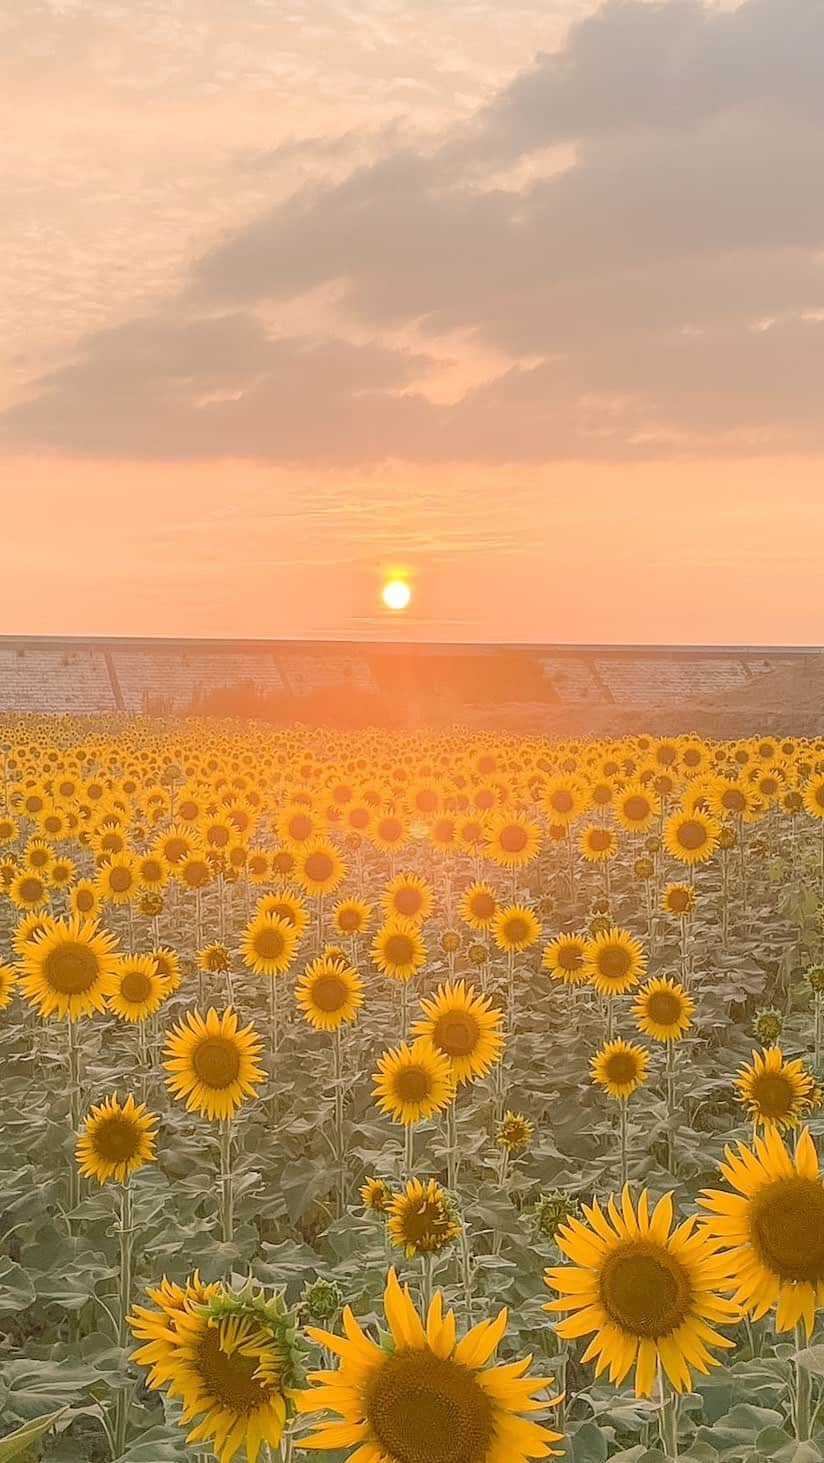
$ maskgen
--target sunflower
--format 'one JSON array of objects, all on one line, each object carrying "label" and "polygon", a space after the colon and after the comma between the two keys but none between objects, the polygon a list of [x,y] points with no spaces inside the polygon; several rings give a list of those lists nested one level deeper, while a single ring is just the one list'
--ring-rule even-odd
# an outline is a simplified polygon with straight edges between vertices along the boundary
[{"label": "sunflower", "polygon": [[338,888],[346,875],[346,868],[333,845],[325,840],[319,838],[302,845],[296,855],[295,879],[309,895],[324,896]]},{"label": "sunflower", "polygon": [[749,1146],[742,1143],[725,1149],[725,1160],[720,1166],[722,1175],[734,1191],[705,1190],[698,1202],[710,1213],[702,1220],[709,1234],[727,1249],[727,1261],[734,1288],[733,1300],[757,1320],[776,1305],[775,1331],[789,1331],[803,1320],[809,1337],[814,1327],[816,1309],[824,1303],[824,1191],[816,1150],[808,1129],[802,1128],[791,1156],[775,1124]]},{"label": "sunflower", "polygon": [[695,889],[691,884],[671,883],[666,886],[661,895],[661,907],[667,913],[677,918],[684,918],[694,910],[696,901]]},{"label": "sunflower", "polygon": [[75,878],[76,874],[76,867],[72,859],[62,858],[56,858],[51,866],[49,877],[51,886],[58,889],[70,886]]},{"label": "sunflower", "polygon": [[572,1264],[550,1267],[545,1274],[547,1286],[561,1295],[544,1307],[549,1313],[570,1312],[555,1327],[563,1340],[593,1335],[581,1360],[594,1361],[597,1376],[608,1369],[611,1383],[619,1386],[634,1364],[636,1395],[651,1397],[660,1365],[678,1393],[692,1386],[691,1368],[705,1374],[718,1361],[708,1348],[730,1348],[734,1344],[714,1328],[738,1320],[738,1308],[718,1293],[729,1287],[729,1263],[707,1231],[692,1216],[674,1227],[671,1195],[661,1198],[650,1216],[647,1190],[641,1193],[636,1209],[627,1187],[619,1205],[610,1197],[605,1213],[597,1201],[582,1207],[587,1223],[572,1217],[560,1225],[554,1240]]},{"label": "sunflower", "polygon": [[500,1367],[487,1365],[506,1330],[507,1314],[504,1309],[494,1321],[483,1320],[456,1343],[454,1312],[443,1312],[442,1294],[437,1291],[422,1322],[406,1288],[401,1289],[393,1269],[387,1279],[383,1305],[391,1337],[383,1348],[368,1338],[347,1306],[343,1314],[345,1338],[310,1327],[310,1337],[340,1358],[337,1370],[309,1373],[310,1388],[295,1395],[298,1412],[309,1413],[333,1411],[341,1421],[320,1421],[316,1432],[301,1440],[301,1447],[326,1450],[347,1449],[347,1456],[361,1463],[522,1463],[551,1455],[559,1435],[543,1424],[521,1415],[558,1401],[557,1397],[543,1404],[534,1396],[546,1386],[545,1378],[524,1378],[528,1359]]},{"label": "sunflower", "polygon": [[117,963],[116,982],[108,1001],[109,1009],[126,1022],[142,1022],[159,1009],[167,993],[164,982],[157,973],[155,962],[150,955],[130,955],[120,956]]},{"label": "sunflower", "polygon": [[196,852],[197,842],[190,831],[183,824],[175,824],[159,838],[152,851],[160,856],[164,863],[175,868]]},{"label": "sunflower", "polygon": [[498,909],[498,902],[495,892],[491,886],[485,883],[475,882],[464,891],[460,905],[460,918],[474,930],[485,931],[491,928]]},{"label": "sunflower", "polygon": [[650,980],[637,992],[632,1009],[639,1031],[659,1042],[669,1042],[680,1039],[690,1027],[696,1004],[681,985],[673,978],[663,977]]},{"label": "sunflower", "polygon": [[220,942],[215,942],[196,950],[195,955],[197,968],[201,971],[208,974],[222,974],[227,972],[231,965],[231,953],[228,947]]},{"label": "sunflower", "polygon": [[492,928],[494,939],[498,948],[507,952],[521,952],[535,943],[540,936],[541,926],[533,911],[526,905],[514,903],[499,909],[494,918]]},{"label": "sunflower", "polygon": [[385,924],[376,934],[371,949],[373,963],[384,974],[400,980],[408,980],[426,961],[426,950],[415,922],[403,919],[395,919]]},{"label": "sunflower", "polygon": [[244,963],[256,974],[278,975],[284,972],[291,965],[297,941],[297,933],[294,927],[278,916],[266,913],[257,915],[247,926],[242,935],[240,946]]},{"label": "sunflower", "polygon": [[425,880],[412,873],[401,873],[393,878],[385,887],[381,897],[381,904],[386,919],[407,919],[419,925],[428,918],[432,910],[433,898],[431,887]]},{"label": "sunflower", "polygon": [[44,1018],[54,1015],[71,1020],[105,1009],[107,999],[115,987],[117,966],[113,936],[100,930],[96,923],[73,916],[68,920],[53,921],[45,933],[26,947],[23,957],[22,993]]},{"label": "sunflower", "polygon": [[349,899],[339,902],[332,912],[332,922],[339,934],[344,935],[357,935],[366,931],[372,918],[372,907],[360,899]]},{"label": "sunflower", "polygon": [[23,859],[27,866],[46,876],[48,876],[55,855],[53,847],[49,842],[35,838],[28,841],[23,852]]},{"label": "sunflower", "polygon": [[665,846],[673,857],[688,865],[700,864],[711,858],[717,847],[720,831],[719,823],[713,817],[697,809],[677,812],[665,821],[663,833]]},{"label": "sunflower", "polygon": [[257,902],[256,915],[271,914],[284,921],[294,929],[298,938],[303,934],[309,922],[309,913],[303,901],[298,895],[285,890],[280,890],[263,895]]},{"label": "sunflower", "polygon": [[168,1087],[173,1095],[184,1100],[188,1111],[195,1110],[209,1118],[229,1118],[246,1098],[254,1094],[256,1083],[263,1081],[265,1073],[255,1064],[262,1046],[251,1024],[239,1030],[237,1015],[230,1008],[220,1014],[211,1007],[204,1018],[197,1012],[189,1012],[168,1034],[165,1050]]},{"label": "sunflower", "polygon": [[454,1199],[431,1177],[426,1185],[414,1178],[407,1182],[401,1191],[392,1195],[387,1212],[387,1231],[394,1246],[402,1248],[407,1259],[439,1253],[446,1249],[461,1232],[461,1225]]},{"label": "sunflower", "polygon": [[600,933],[587,942],[584,953],[584,970],[586,977],[601,995],[622,995],[638,982],[646,967],[646,957],[639,941],[623,928],[611,928]]},{"label": "sunflower", "polygon": [[280,840],[295,851],[323,833],[324,827],[323,821],[312,808],[301,803],[294,803],[283,808],[276,819],[275,829]]},{"label": "sunflower", "polygon": [[637,1044],[617,1039],[605,1043],[591,1059],[590,1065],[592,1081],[605,1089],[609,1096],[618,1099],[627,1099],[647,1080],[649,1057],[647,1051]]},{"label": "sunflower", "polygon": [[522,1114],[507,1110],[497,1125],[495,1143],[508,1153],[515,1153],[529,1146],[534,1136],[534,1124]]},{"label": "sunflower", "polygon": [[319,1030],[335,1031],[343,1024],[354,1020],[363,1001],[363,983],[358,973],[343,959],[334,959],[325,954],[310,963],[296,985],[297,1003],[309,1024]]},{"label": "sunflower", "polygon": [[578,842],[579,849],[584,860],[589,863],[593,863],[609,861],[616,855],[618,848],[618,840],[614,830],[599,824],[594,824],[586,827],[579,835]]},{"label": "sunflower", "polygon": [[547,816],[551,824],[557,827],[568,828],[583,810],[587,800],[587,793],[580,783],[566,776],[558,776],[546,781],[541,792],[541,800]]},{"label": "sunflower", "polygon": [[824,775],[819,774],[809,779],[803,789],[803,804],[806,811],[812,816],[819,819],[824,818]]},{"label": "sunflower", "polygon": [[45,907],[48,902],[49,893],[47,883],[40,873],[30,869],[23,869],[12,881],[9,887],[9,896],[15,907],[22,910],[37,911]]},{"label": "sunflower", "polygon": [[139,889],[137,862],[132,854],[124,852],[112,856],[100,867],[96,881],[98,893],[103,900],[118,905],[129,904]]},{"label": "sunflower", "polygon": [[741,1068],[734,1079],[739,1100],[747,1106],[749,1120],[756,1126],[767,1128],[776,1127],[780,1132],[796,1127],[802,1117],[818,1104],[819,1096],[816,1082],[800,1060],[785,1060],[778,1046],[772,1046],[762,1053],[753,1052],[752,1063]]},{"label": "sunflower", "polygon": [[659,798],[639,781],[627,785],[615,796],[613,804],[615,816],[621,827],[632,833],[641,833],[647,831],[654,821],[660,810]]},{"label": "sunflower", "polygon": [[408,841],[409,831],[406,821],[397,813],[393,811],[384,811],[376,814],[370,833],[373,843],[382,851],[391,853],[396,851]]},{"label": "sunflower", "polygon": [[111,1179],[122,1184],[136,1171],[156,1158],[154,1147],[158,1118],[130,1095],[121,1105],[115,1094],[90,1110],[76,1143],[76,1156],[80,1176],[97,1179],[101,1184]]},{"label": "sunflower", "polygon": [[421,1008],[425,1015],[412,1025],[412,1035],[428,1038],[449,1060],[455,1081],[459,1085],[486,1075],[500,1058],[505,1043],[500,1029],[502,1017],[489,998],[476,992],[474,988],[461,981],[456,984],[447,982],[441,985],[433,997],[421,999]]},{"label": "sunflower", "polygon": [[296,1321],[279,1297],[269,1300],[250,1282],[239,1292],[222,1285],[203,1286],[196,1274],[184,1289],[164,1281],[163,1286],[148,1292],[158,1310],[138,1306],[128,1320],[135,1337],[145,1342],[132,1356],[136,1363],[150,1367],[148,1385],[155,1390],[166,1387],[169,1396],[182,1398],[181,1424],[186,1425],[197,1419],[187,1436],[187,1444],[207,1443],[220,1463],[233,1463],[242,1448],[248,1463],[257,1463],[263,1445],[278,1451],[293,1387],[299,1376],[294,1340]]},{"label": "sunflower", "polygon": [[378,1069],[373,1075],[373,1095],[380,1110],[392,1117],[393,1122],[409,1125],[430,1117],[448,1107],[455,1095],[455,1081],[449,1059],[426,1038],[418,1038],[411,1046],[404,1042],[378,1059]]},{"label": "sunflower", "polygon": [[170,867],[164,858],[157,852],[150,852],[137,858],[137,881],[142,888],[149,889],[162,889],[168,881],[170,873]]},{"label": "sunflower", "polygon": [[34,911],[22,917],[16,924],[11,941],[12,947],[16,954],[23,956],[31,945],[43,935],[52,931],[55,927],[55,921],[51,916],[42,911]]},{"label": "sunflower", "polygon": [[586,982],[587,978],[584,961],[589,938],[586,934],[561,934],[547,944],[542,955],[542,968],[550,972],[551,977],[568,985],[578,985]]},{"label": "sunflower", "polygon": [[180,987],[182,980],[182,974],[179,955],[172,947],[160,946],[149,952],[157,974],[164,983],[164,996],[168,996]]},{"label": "sunflower", "polygon": [[0,845],[8,845],[16,842],[19,836],[19,826],[14,818],[4,815],[0,815]]},{"label": "sunflower", "polygon": [[360,1188],[359,1193],[361,1201],[366,1209],[374,1213],[384,1215],[388,1214],[393,1195],[393,1190],[387,1182],[378,1177],[369,1176]]},{"label": "sunflower", "polygon": [[10,1005],[17,981],[17,973],[13,967],[4,963],[0,963],[0,1011]]},{"label": "sunflower", "polygon": [[525,866],[535,858],[541,847],[541,835],[538,826],[522,813],[511,813],[505,812],[494,816],[488,822],[484,852],[485,856],[501,867],[515,869]]}]

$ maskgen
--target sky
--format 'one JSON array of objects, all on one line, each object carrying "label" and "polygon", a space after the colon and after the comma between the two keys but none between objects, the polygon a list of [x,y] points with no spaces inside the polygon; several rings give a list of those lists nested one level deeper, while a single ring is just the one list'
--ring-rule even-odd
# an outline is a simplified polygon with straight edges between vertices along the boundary
[{"label": "sky", "polygon": [[[824,86],[824,0],[607,0],[126,0],[0,0],[0,153],[5,209],[0,274],[0,629],[5,633],[665,643],[820,643],[824,524]],[[381,607],[380,585],[395,573],[409,576],[413,603],[400,617]]]}]

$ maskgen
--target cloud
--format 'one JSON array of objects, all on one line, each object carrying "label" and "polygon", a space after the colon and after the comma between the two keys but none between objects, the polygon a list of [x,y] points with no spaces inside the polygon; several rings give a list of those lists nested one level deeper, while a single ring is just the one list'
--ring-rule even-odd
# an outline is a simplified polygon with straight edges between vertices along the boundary
[{"label": "cloud", "polygon": [[[156,456],[258,455],[280,461],[540,461],[824,449],[818,387],[824,365],[824,195],[817,183],[824,142],[824,95],[818,65],[824,44],[822,0],[747,0],[732,12],[693,0],[614,0],[571,30],[565,45],[513,79],[469,124],[457,123],[439,144],[419,152],[388,134],[386,155],[339,180],[303,189],[220,241],[195,263],[188,287],[163,313],[85,338],[70,364],[34,383],[32,396],[0,420],[13,445]],[[326,336],[273,338],[255,313],[331,289],[339,316]],[[429,399],[427,379],[438,357],[456,350],[500,360],[487,379],[446,403]],[[420,343],[414,352],[397,344],[404,336]]]}]

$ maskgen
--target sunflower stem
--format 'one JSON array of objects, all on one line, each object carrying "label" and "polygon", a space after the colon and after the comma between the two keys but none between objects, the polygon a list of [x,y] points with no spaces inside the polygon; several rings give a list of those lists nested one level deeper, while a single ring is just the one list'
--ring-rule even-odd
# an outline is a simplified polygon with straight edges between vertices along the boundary
[{"label": "sunflower stem", "polygon": [[659,1423],[661,1447],[666,1460],[678,1460],[678,1394],[667,1388],[659,1362],[659,1372],[658,1377],[660,1397]]},{"label": "sunflower stem", "polygon": [[408,1123],[404,1125],[404,1154],[403,1158],[404,1172],[405,1177],[409,1178],[413,1175],[414,1167],[414,1124]]},{"label": "sunflower stem", "polygon": [[[72,1136],[76,1139],[80,1126],[81,1107],[80,1094],[80,1056],[76,1030],[76,1024],[73,1018],[69,1017],[67,1023],[67,1034],[69,1077],[69,1120]],[[79,1203],[80,1185],[79,1170],[72,1154],[69,1179],[69,1206],[70,1216]],[[72,1232],[72,1221],[69,1217],[69,1231]]]},{"label": "sunflower stem", "polygon": [[676,1117],[675,1100],[675,1043],[672,1039],[666,1042],[666,1089],[668,1166],[670,1173],[674,1173],[675,1153],[675,1121]]},{"label": "sunflower stem", "polygon": [[820,1070],[822,1054],[822,1039],[824,1024],[824,1004],[821,991],[816,991],[815,998],[815,1066],[816,1072]]},{"label": "sunflower stem", "polygon": [[452,1194],[457,1192],[459,1161],[457,1133],[456,1101],[454,1098],[447,1108],[446,1117],[447,1165],[447,1187]]},{"label": "sunflower stem", "polygon": [[231,1244],[234,1234],[232,1151],[232,1120],[228,1117],[221,1120],[220,1127],[220,1213],[222,1242]]},{"label": "sunflower stem", "polygon": [[[132,1283],[133,1221],[132,1206],[132,1191],[130,1182],[128,1178],[121,1186],[120,1197],[119,1242],[119,1290],[118,1343],[121,1350],[125,1351],[128,1341],[128,1330],[127,1319],[130,1307]],[[119,1459],[126,1447],[131,1386],[119,1388],[116,1398],[114,1432],[115,1446],[114,1457]]]},{"label": "sunflower stem", "polygon": [[435,1260],[432,1252],[426,1252],[422,1257],[422,1308],[425,1317],[432,1301],[434,1266]]},{"label": "sunflower stem", "polygon": [[809,1440],[811,1433],[812,1378],[810,1372],[799,1363],[798,1354],[807,1347],[807,1340],[803,1324],[799,1322],[795,1329],[796,1355],[794,1359],[794,1419],[796,1439],[800,1442]]},{"label": "sunflower stem", "polygon": [[334,1030],[333,1041],[334,1105],[337,1208],[338,1217],[342,1217],[345,1211],[345,1166],[343,1068],[342,1029],[340,1025]]},{"label": "sunflower stem", "polygon": [[473,1313],[473,1272],[470,1242],[466,1222],[462,1220],[460,1239],[460,1244],[462,1279],[465,1312],[467,1327],[471,1328],[474,1324]]},{"label": "sunflower stem", "polygon": [[628,1098],[619,1098],[619,1131],[620,1153],[620,1181],[622,1192],[628,1181]]}]

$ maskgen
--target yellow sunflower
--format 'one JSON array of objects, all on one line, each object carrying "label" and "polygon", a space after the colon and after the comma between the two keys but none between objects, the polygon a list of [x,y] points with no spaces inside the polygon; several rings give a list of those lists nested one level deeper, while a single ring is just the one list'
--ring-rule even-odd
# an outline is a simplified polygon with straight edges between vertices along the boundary
[{"label": "yellow sunflower", "polygon": [[9,896],[16,908],[29,911],[37,911],[44,908],[48,902],[49,892],[47,883],[41,874],[31,869],[24,868],[12,881],[9,887]]},{"label": "yellow sunflower", "polygon": [[314,839],[300,847],[296,854],[295,879],[308,894],[317,896],[326,895],[338,888],[346,875],[346,868],[333,845],[322,839]]},{"label": "yellow sunflower", "polygon": [[298,895],[285,890],[281,890],[261,896],[256,907],[256,915],[271,914],[284,921],[294,929],[298,937],[303,934],[309,922],[309,913],[303,901]]},{"label": "yellow sunflower", "polygon": [[541,796],[542,805],[551,824],[557,827],[569,828],[586,806],[587,792],[578,781],[566,776],[557,776],[547,780],[542,789]]},{"label": "yellow sunflower", "polygon": [[714,1328],[738,1320],[738,1308],[719,1293],[729,1287],[729,1265],[710,1235],[691,1216],[673,1228],[673,1206],[670,1194],[661,1198],[650,1216],[647,1190],[641,1194],[636,1208],[626,1188],[619,1205],[611,1197],[605,1213],[597,1201],[582,1206],[587,1224],[571,1216],[557,1229],[556,1242],[571,1264],[548,1268],[545,1283],[561,1296],[544,1307],[551,1313],[570,1313],[555,1326],[562,1339],[593,1336],[581,1360],[595,1362],[596,1376],[608,1370],[610,1381],[617,1387],[635,1365],[635,1389],[638,1396],[652,1396],[660,1366],[677,1392],[691,1389],[693,1369],[705,1374],[718,1360],[708,1348],[731,1348],[733,1343]]},{"label": "yellow sunflower", "polygon": [[426,950],[417,925],[411,921],[403,919],[395,919],[384,925],[376,934],[371,949],[373,963],[383,974],[402,980],[410,979],[426,961]]},{"label": "yellow sunflower", "polygon": [[669,817],[664,824],[663,835],[666,848],[673,857],[690,866],[704,862],[712,857],[718,845],[720,830],[718,822],[711,816],[697,809],[678,812]]},{"label": "yellow sunflower", "polygon": [[536,942],[541,932],[541,926],[533,911],[527,905],[512,903],[498,910],[492,924],[493,937],[498,948],[507,952],[522,952]]},{"label": "yellow sunflower", "polygon": [[433,899],[432,889],[425,880],[412,873],[401,873],[394,877],[385,887],[381,896],[381,904],[385,917],[389,920],[401,918],[409,920],[420,926],[431,914]]},{"label": "yellow sunflower", "polygon": [[800,1131],[793,1156],[787,1151],[777,1126],[772,1126],[752,1144],[726,1148],[721,1173],[733,1191],[705,1190],[698,1203],[710,1213],[702,1220],[708,1233],[727,1250],[726,1259],[734,1289],[733,1300],[756,1320],[776,1306],[775,1328],[778,1333],[790,1330],[803,1320],[808,1337],[814,1328],[816,1310],[824,1304],[824,1190],[816,1150],[807,1127]]},{"label": "yellow sunflower", "polygon": [[129,903],[136,895],[139,885],[137,862],[133,855],[123,852],[110,857],[99,869],[96,884],[101,899],[117,905]]},{"label": "yellow sunflower", "polygon": [[460,904],[460,918],[474,930],[490,930],[498,909],[498,902],[495,892],[491,886],[485,883],[475,882],[464,891]]},{"label": "yellow sunflower", "polygon": [[561,934],[545,946],[542,957],[542,967],[549,972],[552,978],[568,985],[578,985],[586,982],[588,978],[584,965],[585,953],[590,938],[585,934]]},{"label": "yellow sunflower", "polygon": [[384,1215],[388,1213],[393,1196],[393,1191],[388,1183],[379,1177],[371,1176],[366,1179],[359,1191],[359,1196],[365,1208],[374,1213]]},{"label": "yellow sunflower", "polygon": [[296,986],[296,1001],[309,1024],[319,1030],[334,1031],[343,1024],[354,1020],[363,1001],[363,983],[358,973],[343,959],[334,959],[324,955],[310,962]]},{"label": "yellow sunflower", "polygon": [[461,1232],[461,1225],[456,1206],[450,1195],[431,1177],[426,1184],[414,1178],[407,1182],[402,1190],[392,1195],[387,1211],[387,1230],[393,1245],[403,1249],[406,1258],[411,1259],[422,1255],[439,1253],[446,1249]]},{"label": "yellow sunflower", "polygon": [[370,831],[370,836],[374,844],[382,851],[392,853],[399,849],[408,841],[409,831],[406,821],[397,813],[393,811],[377,812]]},{"label": "yellow sunflower", "polygon": [[614,857],[618,850],[618,840],[614,830],[599,824],[592,824],[581,831],[578,840],[579,849],[584,860],[589,863],[595,863],[608,861]]},{"label": "yellow sunflower", "polygon": [[165,984],[157,972],[156,963],[151,955],[125,955],[118,958],[115,985],[108,999],[109,1008],[122,1019],[131,1023],[144,1021],[161,1007],[167,993]]},{"label": "yellow sunflower", "polygon": [[156,1158],[155,1148],[157,1117],[148,1111],[145,1104],[137,1104],[131,1095],[121,1104],[115,1095],[92,1107],[86,1118],[76,1144],[76,1155],[79,1172],[84,1177],[93,1178],[102,1184],[108,1180],[124,1183],[135,1171]]},{"label": "yellow sunflower", "polygon": [[449,1106],[455,1095],[455,1081],[450,1060],[426,1038],[419,1038],[410,1046],[405,1042],[379,1057],[377,1070],[373,1075],[373,1096],[380,1110],[392,1117],[393,1122],[409,1125],[431,1117]]},{"label": "yellow sunflower", "polygon": [[680,1039],[690,1027],[696,1004],[678,981],[672,978],[663,977],[649,980],[637,993],[632,1008],[639,1030],[644,1034],[660,1042],[670,1042]]},{"label": "yellow sunflower", "polygon": [[487,826],[487,834],[484,850],[485,856],[501,867],[514,869],[524,867],[537,856],[541,845],[541,834],[537,824],[521,813],[504,812],[490,817]]},{"label": "yellow sunflower", "polygon": [[632,833],[639,833],[647,831],[655,820],[660,810],[660,802],[657,796],[640,782],[629,784],[616,794],[613,802],[614,814],[621,827]]},{"label": "yellow sunflower", "polygon": [[424,1015],[411,1027],[414,1035],[427,1038],[449,1059],[455,1081],[459,1085],[486,1075],[500,1058],[505,1043],[501,1031],[502,1013],[493,1006],[491,1000],[462,981],[455,984],[448,982],[441,985],[434,996],[422,999],[421,1005]]},{"label": "yellow sunflower", "polygon": [[528,1359],[497,1367],[488,1365],[505,1332],[508,1314],[503,1310],[494,1321],[483,1320],[457,1342],[454,1313],[444,1312],[441,1292],[436,1293],[422,1321],[405,1287],[402,1291],[393,1269],[388,1277],[383,1303],[391,1339],[385,1348],[369,1339],[348,1307],[343,1311],[344,1338],[312,1327],[308,1332],[316,1342],[340,1358],[337,1370],[310,1373],[311,1387],[295,1396],[300,1413],[334,1412],[341,1421],[321,1421],[314,1433],[300,1441],[303,1447],[326,1450],[346,1449],[353,1463],[479,1463],[519,1463],[553,1455],[559,1435],[543,1424],[521,1415],[558,1402],[557,1398],[538,1401],[536,1397],[547,1385],[546,1379],[524,1377]]},{"label": "yellow sunflower", "polygon": [[96,923],[74,916],[67,920],[53,921],[47,931],[24,949],[21,989],[25,997],[45,1018],[54,1015],[71,1020],[105,1009],[107,999],[115,987],[117,966],[114,940],[108,932],[101,931]]},{"label": "yellow sunflower", "polygon": [[10,1004],[17,982],[17,974],[13,966],[0,962],[0,1009],[4,1009]]},{"label": "yellow sunflower", "polygon": [[636,985],[646,969],[646,957],[640,942],[625,929],[612,928],[601,932],[587,942],[584,953],[584,970],[586,977],[601,995],[621,995]]},{"label": "yellow sunflower", "polygon": [[178,989],[182,980],[182,974],[179,957],[176,951],[170,947],[160,946],[150,952],[150,956],[157,974],[163,982],[164,990],[164,996],[168,996]]},{"label": "yellow sunflower", "polygon": [[165,1050],[168,1087],[174,1096],[184,1100],[187,1111],[196,1111],[209,1118],[229,1118],[240,1104],[255,1093],[255,1085],[264,1079],[265,1074],[257,1065],[261,1044],[251,1024],[239,1029],[237,1015],[230,1008],[220,1014],[211,1007],[203,1018],[198,1012],[189,1012],[168,1034]]},{"label": "yellow sunflower", "polygon": [[284,972],[292,962],[297,941],[297,933],[295,927],[276,915],[270,914],[260,914],[246,927],[241,938],[240,949],[245,964],[256,974],[276,975]]},{"label": "yellow sunflower", "polygon": [[819,1096],[816,1081],[805,1068],[801,1060],[786,1060],[777,1045],[760,1052],[753,1052],[751,1064],[743,1066],[736,1075],[735,1082],[739,1100],[747,1106],[749,1120],[757,1126],[767,1128],[775,1127],[781,1132],[797,1126],[802,1117],[818,1104]]},{"label": "yellow sunflower", "polygon": [[357,935],[363,933],[367,930],[372,918],[372,907],[360,899],[348,899],[338,903],[332,912],[332,922],[339,934],[344,935]]},{"label": "yellow sunflower", "polygon": [[632,1095],[640,1085],[647,1081],[649,1056],[646,1050],[637,1044],[618,1039],[605,1043],[590,1060],[591,1080],[603,1088],[612,1098],[625,1099]]},{"label": "yellow sunflower", "polygon": [[694,910],[696,901],[695,889],[691,884],[671,883],[664,888],[661,897],[661,907],[667,913],[677,918],[684,918]]},{"label": "yellow sunflower", "polygon": [[813,817],[820,819],[824,818],[824,775],[818,774],[809,779],[803,787],[803,804],[806,811]]}]

